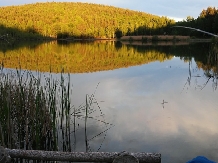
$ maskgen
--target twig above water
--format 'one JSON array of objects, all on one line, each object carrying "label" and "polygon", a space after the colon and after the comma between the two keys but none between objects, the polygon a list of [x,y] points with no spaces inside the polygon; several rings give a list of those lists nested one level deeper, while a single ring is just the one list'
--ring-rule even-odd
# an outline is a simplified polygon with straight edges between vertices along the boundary
[{"label": "twig above water", "polygon": [[164,109],[164,104],[169,102],[163,100],[163,102],[161,103]]}]

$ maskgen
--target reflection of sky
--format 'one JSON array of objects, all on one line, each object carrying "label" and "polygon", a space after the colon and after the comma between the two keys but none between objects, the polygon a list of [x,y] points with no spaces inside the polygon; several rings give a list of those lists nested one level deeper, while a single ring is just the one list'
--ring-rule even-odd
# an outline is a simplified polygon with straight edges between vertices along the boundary
[{"label": "reflection of sky", "polygon": [[[196,66],[192,60],[192,75],[190,85],[186,82],[189,76],[189,64],[182,61],[178,58],[173,58],[172,60],[163,62],[153,62],[153,63],[114,70],[83,74],[71,74],[72,92],[72,103],[77,107],[85,101],[86,94],[90,95],[95,92],[95,96],[105,117],[105,121],[115,126],[100,136],[91,140],[89,144],[93,150],[99,149],[99,144],[103,143],[100,151],[121,151],[125,150],[131,152],[160,152],[162,155],[162,163],[175,162],[185,162],[199,155],[203,155],[213,160],[218,161],[218,121],[217,98],[218,92],[213,89],[211,80],[202,90],[200,89],[207,80],[203,75],[201,70],[194,69]],[[89,118],[88,123],[87,135],[89,139],[110,127],[105,126],[101,123],[97,124],[95,120]],[[77,151],[84,150],[85,147],[84,142],[85,141],[83,119],[77,121],[80,125],[76,133],[77,139]],[[54,78],[60,78],[58,73]],[[167,102],[162,106],[163,100]],[[102,138],[107,134],[106,139]],[[202,77],[193,77],[198,75]]]},{"label": "reflection of sky", "polygon": [[[207,79],[203,77],[192,77],[190,85],[186,84],[189,73],[189,65],[177,58],[162,63],[156,62],[144,65],[110,71],[87,74],[78,74],[72,75],[72,80],[74,84],[74,101],[80,103],[84,101],[86,93],[93,93],[98,83],[100,82],[95,95],[100,104],[102,110],[106,116],[107,120],[116,126],[108,131],[106,139],[102,147],[101,151],[122,151],[124,150],[136,152],[160,152],[162,155],[163,162],[184,162],[198,155],[205,155],[211,159],[218,160],[218,154],[216,154],[218,149],[218,126],[218,112],[216,107],[218,103],[217,98],[217,91],[213,90],[211,81],[203,90],[199,89],[198,85],[203,85]],[[204,75],[199,69],[196,73],[191,75]],[[163,100],[166,101],[163,108],[162,104]],[[192,66],[195,67],[194,62]]]}]

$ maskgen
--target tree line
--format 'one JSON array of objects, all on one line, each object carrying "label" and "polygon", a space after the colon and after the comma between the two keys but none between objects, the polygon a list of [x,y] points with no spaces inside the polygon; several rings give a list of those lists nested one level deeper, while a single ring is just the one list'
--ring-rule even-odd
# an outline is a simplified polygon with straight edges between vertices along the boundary
[{"label": "tree line", "polygon": [[116,7],[97,4],[68,2],[49,2],[45,3],[39,3],[15,6],[0,7],[0,36],[6,33],[15,38],[49,38],[113,38],[128,35],[161,35],[165,34],[174,35],[178,34],[181,35],[190,35],[203,36],[201,34],[183,29],[172,29],[171,27],[175,25],[183,25],[198,28],[214,33],[218,33],[218,10],[215,8],[209,7],[201,12],[199,17],[195,19],[190,16],[185,20],[180,22],[176,22],[173,20],[163,16],[162,17],[143,12],[135,11]]},{"label": "tree line", "polygon": [[175,23],[175,21],[166,17],[162,17],[154,15],[147,13],[129,10],[110,6],[95,4],[84,3],[64,2],[49,2],[45,3],[39,3],[16,6],[0,7],[0,34],[7,33],[6,32],[15,37],[21,37],[20,33],[24,32],[28,35],[38,35],[46,37],[63,38],[69,37],[78,38],[113,38],[124,35],[133,34],[153,34],[154,30],[157,33],[163,33],[163,29],[166,28]]},{"label": "tree line", "polygon": [[[196,19],[191,16],[187,16],[186,20],[181,21],[176,23],[177,25],[186,26],[203,30],[214,34],[218,34],[218,7],[217,9],[214,7],[208,7],[207,9],[203,9],[199,15]],[[200,32],[191,30],[183,29],[174,29],[173,34],[186,34],[195,37],[208,37],[208,35]]]}]

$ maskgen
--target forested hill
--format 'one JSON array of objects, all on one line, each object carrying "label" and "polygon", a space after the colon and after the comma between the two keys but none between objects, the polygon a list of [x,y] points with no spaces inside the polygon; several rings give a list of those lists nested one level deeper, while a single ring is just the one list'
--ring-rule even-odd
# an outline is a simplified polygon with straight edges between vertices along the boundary
[{"label": "forested hill", "polygon": [[85,3],[63,2],[48,2],[46,3],[40,3],[17,6],[0,7],[0,35],[7,33],[14,37],[26,37],[34,35],[64,38],[68,37],[81,38],[109,38],[120,37],[123,35],[162,34],[166,32],[170,28],[168,27],[176,22],[166,17],[161,17],[147,13],[141,12],[125,9],[109,6],[94,4]]}]

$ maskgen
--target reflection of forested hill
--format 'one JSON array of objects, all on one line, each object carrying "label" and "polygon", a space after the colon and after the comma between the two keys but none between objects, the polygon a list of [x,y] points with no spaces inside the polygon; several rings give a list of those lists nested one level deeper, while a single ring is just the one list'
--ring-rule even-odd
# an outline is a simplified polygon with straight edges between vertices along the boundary
[{"label": "reflection of forested hill", "polygon": [[180,51],[176,50],[177,52],[178,57],[179,57],[185,61],[188,61],[193,57],[199,69],[201,68],[202,69],[205,71],[211,70],[215,72],[217,72],[217,58],[215,58],[218,54],[216,50],[215,51],[216,47],[213,44],[209,43],[197,43],[199,44],[194,44],[190,46],[182,51],[178,52]]},{"label": "reflection of forested hill", "polygon": [[0,41],[0,54],[1,52],[5,53],[7,51],[13,50],[28,46],[30,48],[34,48],[46,42],[46,40],[40,40],[28,41],[28,45],[27,42],[19,41],[11,41],[8,43],[7,41],[3,40],[4,41]]},{"label": "reflection of forested hill", "polygon": [[186,62],[190,61],[193,57],[198,66],[198,68],[201,68],[206,71],[211,70],[215,72],[217,72],[218,65],[217,61],[218,57],[218,48],[216,44],[215,46],[209,42],[204,42],[202,43],[198,43],[187,45],[171,46],[167,46],[167,44],[164,46],[159,46],[153,45],[146,48],[146,46],[136,45],[129,45],[127,46],[134,47],[138,52],[142,53],[147,52],[145,51],[149,48],[155,49],[161,53],[165,53],[166,56],[172,55],[178,57],[179,57]]},{"label": "reflection of forested hill", "polygon": [[215,45],[210,46],[209,50],[206,53],[206,55],[204,55],[204,59],[202,61],[200,60],[196,61],[197,64],[199,68],[201,68],[205,71],[207,72],[212,70],[212,72],[217,74],[218,72],[218,46],[217,44]]},{"label": "reflection of forested hill", "polygon": [[151,45],[147,46],[131,45],[123,45],[119,42],[111,42],[106,41],[104,42],[89,42],[85,43],[80,42],[76,42],[65,44],[58,44],[55,42],[51,42],[43,44],[36,46],[28,46],[17,49],[11,50],[10,49],[4,52],[0,52],[0,62],[4,62],[4,67],[9,68],[19,68],[33,70],[37,70],[45,72],[60,72],[63,67],[65,72],[79,73],[100,71],[116,69],[131,66],[149,63],[152,62],[157,61],[161,62],[165,60],[170,59],[174,56],[179,57],[186,62],[191,60],[193,57],[199,68],[206,70],[210,69],[214,69],[217,63],[212,58],[211,47],[211,43],[202,43],[186,45],[174,46],[163,46]]},{"label": "reflection of forested hill", "polygon": [[106,70],[110,70],[125,67],[143,64],[155,61],[163,61],[167,59],[171,59],[174,55],[168,55],[163,51],[158,51],[153,48],[148,48],[143,51],[139,51],[133,47],[127,46],[123,46],[119,44],[112,42],[98,43],[100,42],[84,43],[73,43],[65,45],[60,45],[55,42],[48,43],[42,44],[34,48],[30,48],[26,47],[15,50],[5,52],[4,55],[0,53],[0,61],[4,63],[4,67],[9,68],[17,68],[21,67],[22,69],[37,70],[47,72],[51,71],[54,72],[60,72],[63,67],[65,72],[72,72],[76,73],[91,72]]}]

